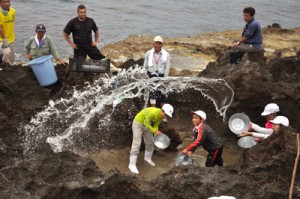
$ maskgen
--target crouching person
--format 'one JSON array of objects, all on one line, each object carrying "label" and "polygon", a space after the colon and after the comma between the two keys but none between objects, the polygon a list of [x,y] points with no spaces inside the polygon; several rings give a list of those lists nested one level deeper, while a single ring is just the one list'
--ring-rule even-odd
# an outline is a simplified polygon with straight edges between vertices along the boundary
[{"label": "crouching person", "polygon": [[129,165],[128,167],[130,171],[136,174],[139,174],[136,164],[142,140],[142,136],[145,144],[145,155],[144,160],[150,164],[151,166],[155,166],[155,164],[152,160],[152,157],[154,149],[154,143],[153,134],[158,135],[162,134],[162,132],[158,130],[159,125],[166,116],[172,117],[173,107],[169,104],[164,104],[161,108],[151,107],[145,108],[138,113],[135,118],[132,125],[133,136],[133,140],[130,154]]},{"label": "crouching person", "polygon": [[205,123],[206,117],[206,113],[200,110],[194,112],[192,112],[193,116],[192,120],[194,127],[193,131],[194,133],[194,142],[184,149],[182,152],[190,156],[200,145],[203,145],[203,148],[208,152],[207,157],[207,159],[205,165],[207,167],[213,167],[217,164],[219,166],[223,166],[222,151],[223,153],[223,145],[220,139],[210,126]]}]

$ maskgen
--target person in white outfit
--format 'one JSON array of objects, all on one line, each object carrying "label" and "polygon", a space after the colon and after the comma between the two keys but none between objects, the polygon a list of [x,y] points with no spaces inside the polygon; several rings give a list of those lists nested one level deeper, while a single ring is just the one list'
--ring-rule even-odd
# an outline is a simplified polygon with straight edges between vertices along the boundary
[{"label": "person in white outfit", "polygon": [[[150,78],[155,77],[167,77],[169,76],[170,66],[170,56],[168,52],[164,49],[162,48],[163,46],[163,38],[160,36],[155,36],[153,42],[153,48],[146,53],[143,67],[145,71]],[[157,90],[151,90],[150,93],[150,104],[151,106],[161,108],[164,103],[166,103],[166,97],[161,91]]]},{"label": "person in white outfit", "polygon": [[[280,110],[278,105],[274,103],[270,103],[265,106],[264,111],[260,114],[265,117],[266,117],[267,122],[266,120],[265,127],[263,128],[256,124],[251,122],[251,124],[249,130],[250,132],[254,132],[267,135],[269,136],[273,132],[272,127],[272,123],[269,121],[272,120],[277,116],[277,114]],[[260,142],[265,138],[259,137],[254,136],[254,140],[257,142]]]},{"label": "person in white outfit", "polygon": [[146,70],[149,77],[165,77],[169,76],[170,66],[170,56],[168,52],[163,48],[163,38],[160,36],[155,36],[153,42],[153,48],[146,53],[145,56],[144,65],[144,69]]},{"label": "person in white outfit", "polygon": [[280,129],[281,125],[285,126],[289,126],[289,121],[287,117],[283,116],[277,116],[272,120],[270,120],[270,123],[272,123],[272,129],[263,128],[258,126],[255,127],[256,132],[244,132],[239,135],[239,137],[250,136],[251,136],[264,139],[268,138],[272,133],[277,133]]}]

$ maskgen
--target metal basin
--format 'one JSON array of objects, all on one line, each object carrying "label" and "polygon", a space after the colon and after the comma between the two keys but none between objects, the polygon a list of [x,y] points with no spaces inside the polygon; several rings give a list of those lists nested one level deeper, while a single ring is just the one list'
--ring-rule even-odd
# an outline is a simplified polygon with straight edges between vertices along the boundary
[{"label": "metal basin", "polygon": [[250,148],[256,145],[258,143],[256,142],[255,142],[253,137],[251,136],[244,136],[246,137],[241,137],[238,141],[238,145],[243,148]]},{"label": "metal basin", "polygon": [[155,146],[159,148],[160,149],[166,149],[170,144],[170,140],[168,136],[164,134],[160,134],[162,135],[155,135],[154,138],[154,142]]},{"label": "metal basin", "polygon": [[193,164],[193,162],[192,158],[184,153],[183,154],[182,152],[178,154],[176,158],[175,164],[177,165],[175,166],[181,166]]},{"label": "metal basin", "polygon": [[233,133],[237,134],[237,135],[242,133],[243,132],[247,132],[250,126],[250,120],[248,116],[246,114],[242,113],[237,113],[233,115],[232,115],[229,120],[228,123],[229,128]]}]

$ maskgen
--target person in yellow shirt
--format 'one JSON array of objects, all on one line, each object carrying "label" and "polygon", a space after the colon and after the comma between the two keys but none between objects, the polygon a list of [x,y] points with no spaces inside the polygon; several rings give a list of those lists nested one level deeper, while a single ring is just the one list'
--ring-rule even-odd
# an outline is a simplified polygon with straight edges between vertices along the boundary
[{"label": "person in yellow shirt", "polygon": [[155,164],[152,160],[152,156],[154,149],[154,143],[153,134],[159,135],[163,133],[158,129],[160,124],[166,116],[172,117],[173,110],[173,106],[169,104],[164,104],[161,108],[151,107],[145,108],[138,113],[135,118],[132,125],[133,137],[132,145],[130,153],[129,166],[130,171],[136,174],[140,174],[136,166],[137,159],[142,141],[142,137],[144,138],[145,148],[145,155],[144,160],[152,166],[155,166]]},{"label": "person in yellow shirt", "polygon": [[10,0],[0,0],[0,50],[2,55],[3,53],[3,59],[2,57],[3,62],[6,62],[12,65],[14,63],[15,59],[15,54],[13,46],[13,44],[15,40],[14,28],[14,24],[16,17],[16,12],[14,8],[10,7]]}]

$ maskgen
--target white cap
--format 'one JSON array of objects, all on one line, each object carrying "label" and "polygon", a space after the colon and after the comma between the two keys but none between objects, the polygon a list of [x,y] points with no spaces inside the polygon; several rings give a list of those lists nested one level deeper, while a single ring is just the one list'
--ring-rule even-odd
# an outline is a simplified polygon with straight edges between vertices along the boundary
[{"label": "white cap", "polygon": [[274,103],[269,103],[271,104],[267,104],[264,109],[264,110],[261,114],[262,116],[266,116],[273,113],[279,112],[279,107],[278,105]]},{"label": "white cap", "polygon": [[163,38],[160,36],[156,36],[156,38],[155,36],[153,41],[155,42],[159,42],[163,43]]},{"label": "white cap", "polygon": [[196,111],[192,111],[192,113],[197,115],[201,117],[202,119],[206,120],[206,113],[200,110]]},{"label": "white cap", "polygon": [[162,106],[162,110],[170,117],[172,117],[172,114],[174,110],[173,106],[169,104],[165,104]]},{"label": "white cap", "polygon": [[272,120],[270,120],[271,123],[276,124],[281,124],[285,126],[289,126],[289,121],[287,117],[283,116],[277,116]]}]

